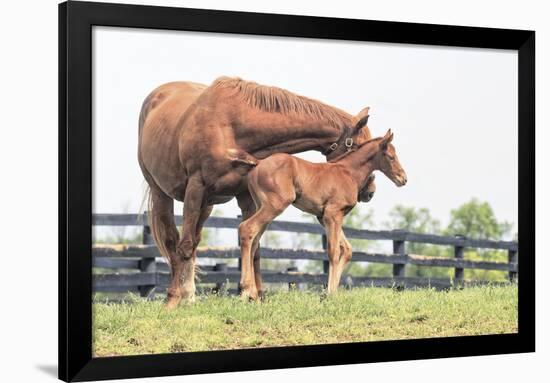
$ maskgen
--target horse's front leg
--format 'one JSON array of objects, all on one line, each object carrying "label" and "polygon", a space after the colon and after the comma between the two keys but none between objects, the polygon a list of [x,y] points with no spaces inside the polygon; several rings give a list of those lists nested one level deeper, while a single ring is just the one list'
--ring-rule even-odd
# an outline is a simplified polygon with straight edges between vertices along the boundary
[{"label": "horse's front leg", "polygon": [[322,219],[325,229],[327,237],[327,243],[329,263],[329,267],[328,286],[327,290],[328,294],[336,293],[339,283],[339,278],[340,276],[338,272],[340,257],[340,236],[342,229],[343,214],[341,209],[333,208],[326,208]]},{"label": "horse's front leg", "polygon": [[201,220],[201,216],[204,217],[203,211],[205,207],[204,204],[204,191],[205,189],[200,177],[190,178],[186,189],[184,203],[184,218],[181,238],[177,248],[177,254],[180,258],[182,262],[182,273],[183,284],[179,292],[179,296],[169,300],[168,305],[170,307],[176,305],[181,299],[185,299],[193,303],[195,296],[195,265],[196,249],[198,234],[198,229],[202,228]]}]

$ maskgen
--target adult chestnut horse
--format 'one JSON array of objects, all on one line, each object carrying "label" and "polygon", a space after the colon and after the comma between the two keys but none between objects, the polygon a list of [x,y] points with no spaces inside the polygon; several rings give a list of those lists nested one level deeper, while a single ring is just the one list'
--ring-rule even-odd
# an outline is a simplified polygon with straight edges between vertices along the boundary
[{"label": "adult chestnut horse", "polygon": [[[182,299],[193,300],[195,291],[195,257],[203,224],[210,214],[214,204],[224,203],[236,196],[244,220],[255,212],[254,203],[247,190],[246,175],[258,160],[277,152],[292,153],[313,150],[322,152],[330,162],[372,137],[366,123],[368,119],[368,108],[353,116],[339,109],[279,88],[264,86],[237,78],[220,77],[209,86],[190,82],[176,82],[163,85],[154,90],[143,102],[139,120],[138,160],[144,176],[150,188],[149,205],[152,233],[161,254],[170,262],[171,282],[167,292],[167,308],[175,308]],[[174,221],[173,200],[184,201],[182,235],[179,237]],[[371,181],[368,190],[361,193],[363,200],[371,199],[375,184]],[[260,270],[259,252],[255,252],[254,259],[255,270]],[[261,289],[259,271],[256,275],[256,285]]]}]

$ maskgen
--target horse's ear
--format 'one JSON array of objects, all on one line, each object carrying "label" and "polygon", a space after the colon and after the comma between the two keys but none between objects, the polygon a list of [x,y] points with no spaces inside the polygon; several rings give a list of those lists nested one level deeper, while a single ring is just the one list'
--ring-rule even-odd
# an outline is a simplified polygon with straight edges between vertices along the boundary
[{"label": "horse's ear", "polygon": [[385,150],[390,142],[392,142],[393,138],[393,131],[392,133],[390,128],[382,139],[380,145],[383,150]]},{"label": "horse's ear", "polygon": [[355,131],[358,131],[366,125],[368,121],[370,107],[364,107],[353,119],[353,126]]}]

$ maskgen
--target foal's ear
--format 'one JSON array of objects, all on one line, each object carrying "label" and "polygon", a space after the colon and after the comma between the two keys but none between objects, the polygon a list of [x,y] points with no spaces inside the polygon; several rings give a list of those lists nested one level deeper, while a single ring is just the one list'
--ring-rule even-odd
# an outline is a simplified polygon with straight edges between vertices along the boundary
[{"label": "foal's ear", "polygon": [[361,128],[365,127],[368,121],[370,107],[365,107],[354,117],[352,122],[355,131],[359,131]]},{"label": "foal's ear", "polygon": [[380,146],[383,150],[385,150],[390,142],[392,142],[393,138],[393,132],[391,132],[391,129],[389,129],[381,141]]}]

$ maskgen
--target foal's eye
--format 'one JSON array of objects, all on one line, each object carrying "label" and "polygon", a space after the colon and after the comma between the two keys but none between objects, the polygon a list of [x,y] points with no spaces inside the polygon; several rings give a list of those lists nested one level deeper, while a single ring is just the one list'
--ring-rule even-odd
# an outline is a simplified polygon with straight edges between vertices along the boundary
[{"label": "foal's eye", "polygon": [[387,156],[391,162],[392,161],[395,159],[392,155],[391,155],[388,154]]}]

